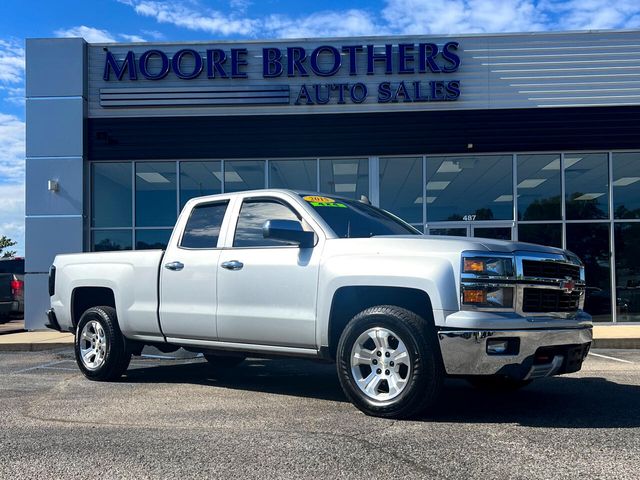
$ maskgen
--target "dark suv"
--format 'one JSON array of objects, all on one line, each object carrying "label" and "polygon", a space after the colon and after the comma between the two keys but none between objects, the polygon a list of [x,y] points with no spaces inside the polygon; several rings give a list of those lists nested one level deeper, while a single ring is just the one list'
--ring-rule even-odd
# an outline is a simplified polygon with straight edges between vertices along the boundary
[{"label": "dark suv", "polygon": [[20,257],[13,257],[11,258],[4,258],[0,259],[0,322],[6,320],[11,316],[17,316],[22,317],[24,314],[24,258]]}]

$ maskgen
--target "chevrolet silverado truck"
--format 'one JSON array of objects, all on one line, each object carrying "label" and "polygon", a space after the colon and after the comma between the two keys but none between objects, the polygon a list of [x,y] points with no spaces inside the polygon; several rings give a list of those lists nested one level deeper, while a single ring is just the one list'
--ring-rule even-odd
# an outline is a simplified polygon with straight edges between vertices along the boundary
[{"label": "chevrolet silverado truck", "polygon": [[47,313],[51,329],[75,332],[75,354],[79,368],[89,380],[115,380],[125,373],[132,355],[139,355],[146,344],[166,352],[182,348],[203,354],[213,369],[232,368],[248,357],[292,356],[336,362],[340,384],[353,404],[367,414],[392,418],[409,417],[434,404],[446,376],[465,378],[478,387],[506,390],[520,388],[535,379],[579,370],[592,342],[592,318],[583,311],[585,283],[583,263],[570,251],[530,244],[476,238],[428,237],[393,215],[362,201],[283,190],[260,190],[200,197],[188,201],[180,214],[166,250],[129,251],[57,255],[49,273],[51,308]]}]

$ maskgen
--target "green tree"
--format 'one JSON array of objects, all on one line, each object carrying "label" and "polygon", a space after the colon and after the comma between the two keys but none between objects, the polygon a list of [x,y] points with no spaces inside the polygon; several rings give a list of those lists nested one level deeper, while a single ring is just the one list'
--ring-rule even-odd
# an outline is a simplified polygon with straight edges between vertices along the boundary
[{"label": "green tree", "polygon": [[18,243],[3,235],[0,239],[0,253],[3,259],[4,258],[12,257],[16,255],[16,251],[12,250],[5,250],[6,248],[14,246]]}]

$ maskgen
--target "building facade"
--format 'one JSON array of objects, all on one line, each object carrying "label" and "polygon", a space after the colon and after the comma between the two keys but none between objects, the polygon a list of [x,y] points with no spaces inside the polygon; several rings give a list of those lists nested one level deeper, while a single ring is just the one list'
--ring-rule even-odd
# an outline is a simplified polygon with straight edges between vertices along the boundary
[{"label": "building facade", "polygon": [[41,328],[48,300],[47,271],[56,253],[163,248],[184,202],[195,196],[268,187],[300,189],[358,198],[364,196],[431,235],[460,235],[518,240],[569,248],[585,261],[588,287],[586,310],[601,322],[640,322],[640,31],[607,31],[599,32],[353,38],[175,44],[88,44],[82,39],[27,39],[26,328]]}]

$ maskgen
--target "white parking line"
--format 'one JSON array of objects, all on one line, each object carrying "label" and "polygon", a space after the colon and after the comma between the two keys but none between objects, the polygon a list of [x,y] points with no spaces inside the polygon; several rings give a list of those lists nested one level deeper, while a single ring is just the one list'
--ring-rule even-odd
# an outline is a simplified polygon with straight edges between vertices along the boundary
[{"label": "white parking line", "polygon": [[55,361],[35,366],[16,371],[11,373],[15,374],[22,373],[42,368],[50,367],[61,363],[67,362],[69,360],[61,360],[59,361]]},{"label": "white parking line", "polygon": [[598,357],[607,359],[624,363],[632,364],[635,363],[627,360],[626,360],[613,357],[600,354],[592,353],[594,352],[589,352],[589,355],[592,355]]}]

